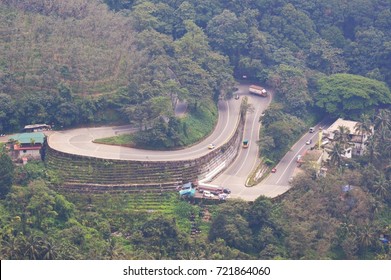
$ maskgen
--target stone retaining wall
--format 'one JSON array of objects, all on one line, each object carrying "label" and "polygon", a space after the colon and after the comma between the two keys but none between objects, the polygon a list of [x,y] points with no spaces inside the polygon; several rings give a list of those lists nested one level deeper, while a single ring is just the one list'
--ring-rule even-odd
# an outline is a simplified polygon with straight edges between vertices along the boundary
[{"label": "stone retaining wall", "polygon": [[99,192],[105,191],[137,190],[163,191],[172,190],[179,184],[202,179],[209,173],[225,162],[225,168],[229,166],[236,157],[241,145],[244,123],[243,118],[239,118],[235,132],[229,140],[224,145],[197,159],[191,160],[169,161],[146,161],[103,159],[85,156],[70,154],[58,151],[48,147],[45,161],[48,167],[52,169],[57,170],[64,183],[61,189],[78,190],[82,191],[95,190]]}]

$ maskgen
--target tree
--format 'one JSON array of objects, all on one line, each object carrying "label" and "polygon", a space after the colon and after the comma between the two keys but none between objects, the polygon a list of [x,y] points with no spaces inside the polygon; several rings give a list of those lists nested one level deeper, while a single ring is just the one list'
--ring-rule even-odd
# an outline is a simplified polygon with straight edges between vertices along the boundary
[{"label": "tree", "polygon": [[356,126],[355,124],[355,129],[361,136],[360,151],[360,155],[363,148],[364,142],[364,134],[367,135],[371,135],[372,133],[372,125],[369,117],[367,114],[363,114],[360,119],[360,122],[357,122]]},{"label": "tree", "polygon": [[386,178],[382,172],[380,175],[380,177],[378,177],[373,186],[373,190],[376,195],[383,199],[388,199],[391,195],[391,181]]},{"label": "tree", "polygon": [[330,162],[333,166],[334,165],[340,166],[342,159],[341,155],[342,151],[341,147],[339,143],[335,143],[332,148],[332,150],[328,152],[330,157]]},{"label": "tree", "polygon": [[236,67],[237,61],[242,50],[240,49],[247,48],[248,40],[248,26],[245,21],[237,17],[233,12],[228,10],[224,10],[221,14],[217,15],[211,19],[208,23],[207,30],[212,46],[222,51],[231,58],[231,60]]},{"label": "tree", "polygon": [[306,110],[308,104],[309,106],[312,102],[312,99],[309,94],[308,88],[308,84],[307,79],[302,70],[296,67],[285,65],[280,65],[269,77],[267,82],[275,89],[276,95],[279,100],[285,105],[287,111],[292,114],[297,116],[301,116]]},{"label": "tree", "polygon": [[376,135],[378,135],[381,140],[384,141],[387,136],[387,131],[391,131],[391,111],[388,109],[381,109],[375,116],[375,121],[374,127]]},{"label": "tree", "polygon": [[344,126],[339,126],[337,131],[335,131],[335,133],[334,140],[339,144],[342,149],[346,149],[348,144],[350,140],[350,133],[351,133],[348,127]]},{"label": "tree", "polygon": [[335,74],[330,76],[322,78],[318,80],[319,90],[315,97],[316,105],[324,110],[333,116],[342,117],[357,118],[364,113],[368,113],[376,107],[391,104],[391,93],[387,86],[382,82],[356,75],[346,74]]},{"label": "tree", "polygon": [[311,47],[309,51],[309,54],[307,58],[307,62],[309,66],[316,69],[329,75],[332,74],[346,72],[348,68],[342,56],[343,50],[332,47],[328,41],[321,39],[317,39],[311,43]]},{"label": "tree", "polygon": [[12,185],[14,173],[14,166],[11,159],[5,152],[1,151],[0,152],[0,197],[2,198],[6,196],[10,190]]}]

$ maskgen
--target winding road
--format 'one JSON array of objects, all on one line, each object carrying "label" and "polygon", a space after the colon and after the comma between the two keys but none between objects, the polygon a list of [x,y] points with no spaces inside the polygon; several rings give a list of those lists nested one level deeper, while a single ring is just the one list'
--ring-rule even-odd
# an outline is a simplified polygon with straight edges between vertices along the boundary
[{"label": "winding road", "polygon": [[[264,181],[253,187],[245,187],[245,182],[249,175],[259,163],[257,142],[258,138],[259,124],[258,120],[263,111],[269,106],[272,96],[266,98],[249,94],[249,84],[239,83],[238,90],[239,100],[233,99],[226,101],[218,101],[219,117],[215,130],[203,141],[185,149],[170,151],[153,151],[92,143],[95,139],[127,133],[135,130],[130,126],[105,127],[91,128],[82,128],[63,131],[57,131],[50,134],[48,141],[51,147],[62,152],[107,159],[151,161],[171,161],[193,159],[209,153],[208,144],[213,143],[218,147],[228,141],[235,131],[240,109],[241,98],[246,95],[249,101],[254,107],[254,111],[247,113],[243,139],[249,139],[249,148],[240,150],[234,162],[210,183],[230,188],[232,192],[230,197],[251,201],[262,195],[269,197],[275,197],[287,191],[290,187],[288,182],[293,173],[296,166],[295,158],[307,148],[304,142],[308,140],[308,135],[303,136],[291,149],[276,167],[278,172],[269,175]],[[312,138],[317,134],[311,134]]]}]

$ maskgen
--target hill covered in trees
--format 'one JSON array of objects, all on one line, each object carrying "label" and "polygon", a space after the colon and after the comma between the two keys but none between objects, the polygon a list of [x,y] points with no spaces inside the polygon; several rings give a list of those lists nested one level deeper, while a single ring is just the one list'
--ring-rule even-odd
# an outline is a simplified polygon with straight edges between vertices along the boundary
[{"label": "hill covered in trees", "polygon": [[[0,109],[0,131],[15,131],[27,123],[43,122],[65,127],[119,121],[131,122],[143,128],[161,126],[160,117],[171,118],[177,99],[187,100],[195,110],[199,103],[220,97],[231,97],[234,76],[240,78],[244,76],[255,82],[266,83],[275,89],[275,98],[283,103],[282,111],[301,118],[308,118],[307,113],[316,110],[342,117],[351,112],[342,105],[344,99],[326,99],[327,107],[316,93],[328,86],[334,86],[332,80],[324,79],[329,75],[345,73],[368,78],[377,89],[391,86],[391,19],[390,2],[381,0],[325,1],[280,0],[222,1],[179,1],[163,0],[139,1],[117,0],[94,1],[80,0],[50,2],[35,0],[24,1],[2,0],[1,5],[0,42],[2,53],[0,68],[0,100],[3,105]],[[383,98],[368,103],[368,99],[377,98],[381,93],[364,97],[360,91],[354,100],[346,100],[359,108],[367,108],[373,115],[375,108],[391,104],[391,97],[387,89]],[[183,126],[175,126],[176,134],[183,133]],[[351,115],[358,120],[360,110]]]},{"label": "hill covered in trees", "polygon": [[152,125],[162,116],[169,117],[173,115],[173,107],[177,99],[185,99],[196,108],[204,100],[210,100],[216,95],[232,86],[232,71],[225,57],[211,50],[206,37],[200,28],[191,22],[186,23],[185,32],[180,40],[176,40],[151,28],[141,28],[136,15],[110,12],[106,5],[95,1],[76,0],[47,2],[37,1],[1,1],[0,45],[2,49],[0,75],[0,101],[3,105],[0,109],[0,130],[5,131],[16,130],[28,123],[52,123],[58,126],[68,126],[113,121],[124,119],[141,126]]},{"label": "hill covered in trees", "polygon": [[[303,166],[303,174],[292,181],[294,189],[277,202],[261,197],[252,204],[236,201],[207,206],[212,219],[204,218],[204,209],[179,200],[173,196],[151,197],[147,195],[100,195],[60,194],[47,187],[61,183],[53,172],[33,163],[13,170],[4,154],[0,159],[5,167],[1,170],[6,186],[0,206],[1,236],[1,257],[11,259],[328,259],[391,259],[390,246],[384,240],[391,237],[391,110],[391,2],[382,0],[323,1],[317,0],[251,0],[247,1],[195,0],[114,0],[28,1],[0,0],[0,130],[13,131],[28,123],[44,122],[62,126],[86,125],[123,119],[138,125],[141,129],[165,127],[164,133],[153,135],[175,138],[175,129],[183,129],[173,117],[173,108],[177,99],[187,99],[191,111],[199,112],[214,100],[230,97],[234,77],[267,84],[275,90],[275,101],[262,119],[260,152],[276,162],[315,114],[351,118],[375,127],[375,132],[366,143],[367,151],[364,156],[347,161],[340,159],[340,151],[336,150],[328,166],[329,172],[325,178],[317,178],[311,166]],[[202,232],[195,238],[191,237],[192,222]],[[14,187],[8,189],[13,176]]]}]

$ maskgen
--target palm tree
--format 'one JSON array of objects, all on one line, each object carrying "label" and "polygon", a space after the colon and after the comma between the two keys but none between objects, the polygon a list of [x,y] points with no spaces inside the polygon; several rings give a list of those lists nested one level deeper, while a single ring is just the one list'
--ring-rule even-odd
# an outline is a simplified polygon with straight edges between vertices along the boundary
[{"label": "palm tree", "polygon": [[387,180],[382,172],[377,180],[376,179],[374,186],[373,184],[374,193],[378,195],[383,199],[387,198],[389,196],[391,189],[391,184],[390,180]]},{"label": "palm tree", "polygon": [[391,130],[391,111],[387,109],[381,109],[375,117],[375,125],[374,127],[377,134],[381,136],[381,140],[384,140],[386,133],[386,132]]},{"label": "palm tree", "polygon": [[360,156],[362,153],[362,149],[364,142],[364,134],[367,135],[373,134],[372,133],[372,124],[368,115],[367,114],[363,114],[361,117],[361,122],[357,122],[355,126],[355,131],[357,131],[360,136],[361,134],[360,152]]},{"label": "palm tree", "polygon": [[367,150],[366,148],[366,153],[369,157],[369,162],[373,164],[378,158],[380,155],[380,153],[378,151],[378,144],[377,137],[376,135],[372,135],[367,139],[366,144]]},{"label": "palm tree", "polygon": [[42,245],[43,245],[42,248],[43,249],[42,258],[46,260],[53,260],[57,259],[58,253],[58,249],[56,245],[54,244],[53,240],[48,239],[44,239]]},{"label": "palm tree", "polygon": [[31,260],[35,260],[40,259],[43,246],[43,241],[41,237],[32,235],[30,236],[25,241],[25,243],[24,256]]},{"label": "palm tree", "polygon": [[337,131],[336,131],[334,139],[337,141],[341,148],[345,149],[350,139],[350,131],[348,127],[344,126],[339,126]]},{"label": "palm tree", "polygon": [[336,165],[338,166],[340,165],[342,161],[341,152],[341,147],[339,143],[335,143],[333,146],[331,151],[329,153],[328,151],[330,158],[330,162],[332,165]]},{"label": "palm tree", "polygon": [[373,226],[370,224],[368,223],[363,226],[361,226],[358,228],[357,229],[357,239],[359,244],[358,244],[363,251],[364,255],[366,252],[368,247],[369,247],[373,244],[374,236],[375,232],[374,234]]},{"label": "palm tree", "polygon": [[8,239],[3,239],[1,243],[2,243],[1,251],[2,257],[6,258],[10,260],[15,260],[24,258],[21,255],[20,241],[17,237],[13,237],[13,236]]}]

